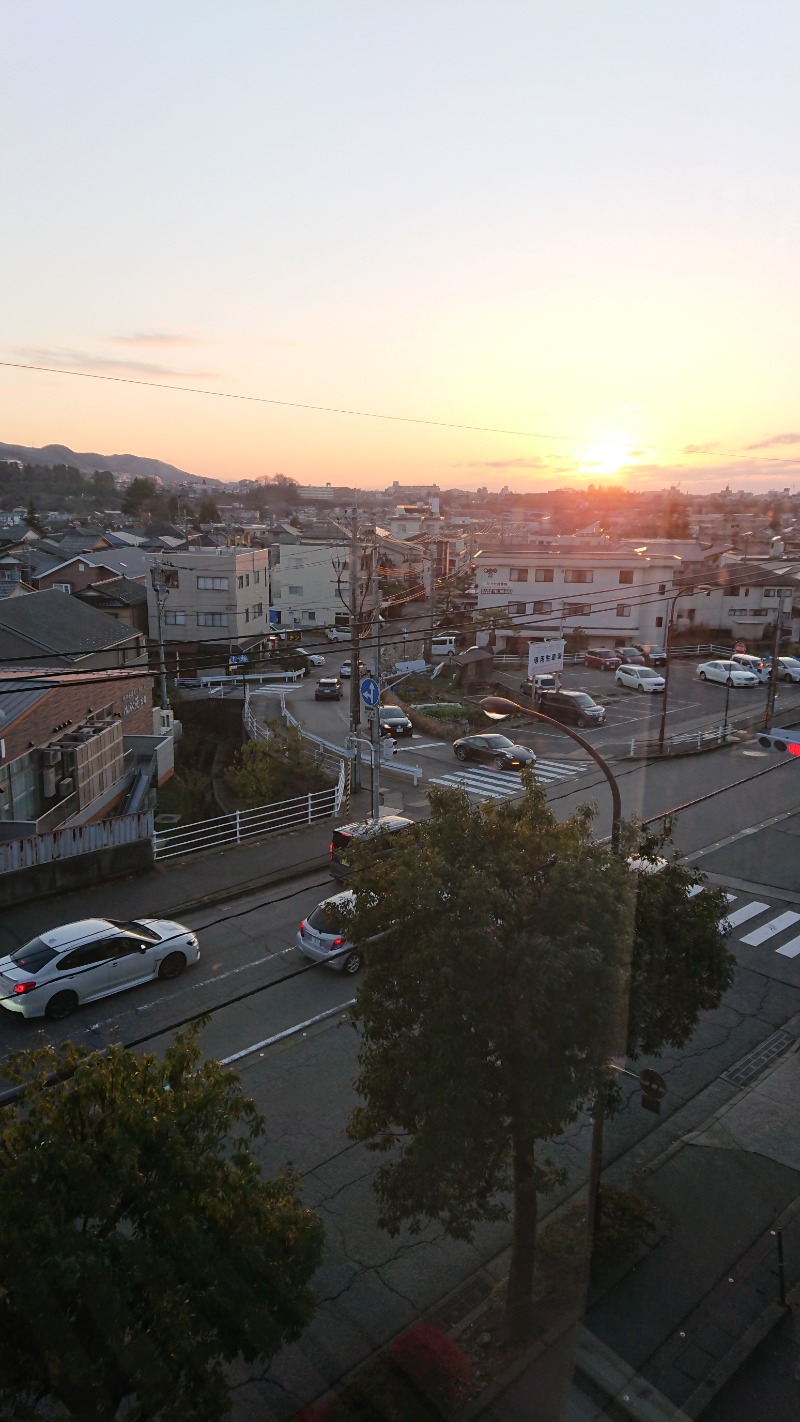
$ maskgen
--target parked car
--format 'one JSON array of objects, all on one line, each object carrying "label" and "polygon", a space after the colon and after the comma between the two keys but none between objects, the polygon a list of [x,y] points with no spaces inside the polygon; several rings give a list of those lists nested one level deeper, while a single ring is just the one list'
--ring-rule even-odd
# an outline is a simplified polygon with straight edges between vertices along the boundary
[{"label": "parked car", "polygon": [[746,687],[759,685],[759,679],[756,674],[738,665],[729,659],[705,662],[697,667],[697,674],[701,681],[711,681],[723,683],[731,687]]},{"label": "parked car", "polygon": [[320,902],[300,924],[295,939],[296,945],[305,956],[316,962],[324,962],[327,966],[351,976],[357,974],[362,964],[362,956],[342,931],[341,920],[342,909],[352,906],[355,898],[352,890],[345,890]]},{"label": "parked car", "polygon": [[551,673],[543,673],[535,675],[533,678],[528,677],[520,686],[522,693],[530,697],[537,696],[543,691],[555,691],[557,687],[555,676]]},{"label": "parked car", "polygon": [[456,757],[461,761],[473,760],[490,764],[499,770],[522,767],[535,764],[536,756],[530,748],[515,744],[506,736],[495,734],[466,736],[455,741],[453,747]]},{"label": "parked car", "polygon": [[6,1009],[28,1017],[43,1017],[56,1021],[66,1018],[78,1007],[157,978],[165,980],[177,977],[187,965],[198,962],[200,951],[196,934],[179,923],[164,919],[143,918],[126,922],[107,919],[85,919],[47,931],[0,960],[0,1001]]},{"label": "parked car", "polygon": [[635,649],[642,653],[647,664],[653,667],[661,666],[665,666],[667,661],[667,654],[665,648],[652,644],[634,644]]},{"label": "parked car", "polygon": [[759,682],[764,683],[768,681],[770,676],[769,664],[763,659],[751,654],[736,653],[731,656],[730,660],[732,664],[752,672],[757,678]]},{"label": "parked car", "polygon": [[323,677],[318,680],[315,689],[315,700],[334,699],[340,700],[342,696],[342,689],[340,680],[335,677]]},{"label": "parked car", "polygon": [[296,646],[292,648],[293,652],[305,658],[309,665],[314,666],[321,666],[325,665],[325,657],[323,654],[310,651],[300,646]]},{"label": "parked car", "polygon": [[561,689],[555,692],[545,691],[537,699],[538,708],[545,714],[560,722],[586,727],[601,725],[605,722],[606,716],[605,708],[599,704],[586,692]]},{"label": "parked car", "polygon": [[347,641],[351,640],[349,628],[332,627],[327,629],[326,636],[328,640],[332,642],[341,641]]},{"label": "parked car", "polygon": [[778,658],[776,678],[780,680],[796,682],[800,682],[800,659],[790,656],[782,656]]},{"label": "parked car", "polygon": [[413,726],[411,720],[400,707],[389,705],[379,707],[379,723],[382,733],[387,733],[394,737],[406,736],[411,737],[413,733]]},{"label": "parked car", "polygon": [[598,668],[602,670],[615,670],[622,660],[615,649],[604,647],[596,647],[587,649],[584,659],[586,666]]},{"label": "parked car", "polygon": [[666,684],[665,678],[651,667],[626,664],[622,664],[615,673],[615,680],[617,685],[631,688],[641,692],[664,692]]},{"label": "parked car", "polygon": [[368,844],[374,858],[383,859],[392,853],[394,837],[413,829],[414,821],[399,815],[386,815],[378,819],[351,823],[334,829],[330,846],[330,871],[333,877],[341,880],[350,876],[355,872],[351,857],[354,844]]},{"label": "parked car", "polygon": [[621,664],[646,666],[646,658],[642,651],[638,648],[633,646],[629,646],[617,649],[616,654]]}]

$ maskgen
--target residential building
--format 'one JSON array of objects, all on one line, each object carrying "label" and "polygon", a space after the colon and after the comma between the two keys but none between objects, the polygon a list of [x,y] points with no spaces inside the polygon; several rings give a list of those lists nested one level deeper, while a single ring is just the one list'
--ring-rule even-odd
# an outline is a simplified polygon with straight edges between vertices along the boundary
[{"label": "residential building", "polygon": [[[331,626],[348,614],[350,595],[350,542],[343,539],[273,545],[271,620],[275,627],[310,628]],[[360,546],[356,599],[358,607],[366,607],[372,564],[372,550]]]},{"label": "residential building", "polygon": [[44,665],[109,670],[136,665],[147,667],[146,639],[141,633],[62,591],[51,589],[0,602],[0,662],[5,666],[24,665],[35,668]]},{"label": "residential building", "polygon": [[268,550],[242,547],[210,548],[197,547],[190,550],[148,557],[147,589],[149,634],[156,641],[159,635],[158,602],[152,579],[154,569],[165,591],[162,624],[165,643],[193,649],[215,643],[224,661],[232,645],[246,648],[255,644],[269,630],[270,586],[270,559]]}]

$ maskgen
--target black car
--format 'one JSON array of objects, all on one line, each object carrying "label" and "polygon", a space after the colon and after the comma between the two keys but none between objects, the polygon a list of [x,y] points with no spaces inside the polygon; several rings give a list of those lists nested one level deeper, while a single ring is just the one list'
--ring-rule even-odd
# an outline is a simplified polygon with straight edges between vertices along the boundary
[{"label": "black car", "polygon": [[342,688],[339,679],[335,677],[325,677],[319,679],[315,688],[315,700],[332,699],[341,699],[342,695]]},{"label": "black car", "polygon": [[379,711],[379,722],[381,733],[390,735],[394,738],[405,736],[410,737],[413,733],[413,726],[410,719],[400,707],[394,706],[380,706]]},{"label": "black car", "polygon": [[618,656],[620,664],[633,665],[646,665],[646,660],[645,656],[641,650],[634,646],[630,646],[617,649],[616,654]]},{"label": "black car", "polygon": [[368,844],[367,858],[385,859],[392,853],[394,836],[412,830],[415,822],[400,815],[386,815],[376,820],[362,821],[336,827],[333,831],[330,847],[330,873],[335,879],[344,880],[355,872],[351,857],[354,844]]},{"label": "black car", "polygon": [[455,741],[453,747],[456,757],[461,761],[474,760],[491,764],[497,769],[518,768],[535,764],[536,756],[531,749],[514,743],[507,737],[497,734],[467,736]]},{"label": "black car", "polygon": [[537,699],[538,709],[554,720],[583,727],[603,725],[606,718],[605,708],[600,705],[586,692],[567,690],[553,692],[543,692]]}]

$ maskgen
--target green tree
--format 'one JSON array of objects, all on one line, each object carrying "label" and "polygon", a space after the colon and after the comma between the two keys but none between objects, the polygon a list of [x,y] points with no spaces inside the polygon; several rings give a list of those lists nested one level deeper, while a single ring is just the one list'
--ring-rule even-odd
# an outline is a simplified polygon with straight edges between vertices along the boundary
[{"label": "green tree", "polygon": [[226,773],[229,785],[248,807],[255,807],[330,787],[331,781],[317,755],[309,751],[307,743],[295,727],[271,729],[268,740],[251,740],[245,743],[236,754],[233,765]]},{"label": "green tree", "polygon": [[127,514],[138,515],[143,511],[145,505],[150,504],[159,498],[159,493],[156,485],[153,480],[147,478],[135,477],[124,491],[121,502],[122,511]]},{"label": "green tree", "polygon": [[198,509],[197,518],[200,523],[209,523],[220,522],[220,515],[219,510],[214,500],[209,496],[204,496],[200,501]]},{"label": "green tree", "polygon": [[366,950],[366,971],[353,1016],[363,1030],[357,1089],[363,1100],[348,1124],[351,1137],[390,1155],[375,1177],[382,1226],[395,1235],[404,1223],[415,1233],[433,1218],[453,1237],[469,1239],[479,1220],[507,1218],[504,1193],[513,1195],[512,1250],[507,1299],[507,1329],[514,1339],[525,1336],[530,1314],[539,1192],[551,1190],[563,1177],[537,1146],[560,1135],[600,1086],[618,941],[630,932],[629,875],[623,862],[591,839],[591,811],[585,807],[562,825],[555,818],[530,776],[522,803],[474,805],[460,792],[432,792],[430,817],[357,884],[354,918],[347,932],[361,943],[380,935]]},{"label": "green tree", "polygon": [[[237,1357],[269,1359],[285,1340],[298,1337],[313,1312],[309,1281],[321,1258],[322,1229],[316,1217],[300,1204],[297,1175],[289,1169],[272,1179],[262,1179],[252,1146],[265,1125],[241,1092],[236,1074],[215,1062],[201,1062],[196,1027],[180,1035],[160,1059],[114,1046],[93,1056],[71,1043],[22,1052],[5,1064],[5,1074],[25,1086],[20,1100],[0,1119],[0,1218],[4,1242],[0,1264],[0,1413],[10,1421],[39,1415],[38,1404],[81,1422],[216,1422],[229,1408],[224,1367]],[[61,1084],[47,1084],[52,1072]]]},{"label": "green tree", "polygon": [[394,1233],[434,1218],[454,1237],[469,1238],[478,1220],[505,1217],[504,1191],[513,1194],[512,1247],[505,1322],[511,1338],[524,1338],[530,1314],[539,1192],[547,1192],[562,1178],[538,1147],[559,1136],[587,1102],[605,1094],[608,1050],[653,1054],[688,1042],[701,1011],[715,1007],[731,981],[732,963],[720,925],[725,901],[716,889],[688,897],[703,876],[663,857],[669,836],[626,831],[635,854],[630,863],[592,841],[589,807],[560,825],[528,776],[523,802],[474,806],[458,792],[432,792],[431,817],[359,880],[348,935],[365,947],[366,970],[353,1016],[363,1032],[357,1088],[364,1101],[351,1116],[350,1136],[389,1156],[375,1177],[382,1226]]},{"label": "green tree", "polygon": [[26,512],[24,516],[24,521],[31,530],[41,536],[44,534],[44,528],[33,498],[29,498],[27,505]]}]

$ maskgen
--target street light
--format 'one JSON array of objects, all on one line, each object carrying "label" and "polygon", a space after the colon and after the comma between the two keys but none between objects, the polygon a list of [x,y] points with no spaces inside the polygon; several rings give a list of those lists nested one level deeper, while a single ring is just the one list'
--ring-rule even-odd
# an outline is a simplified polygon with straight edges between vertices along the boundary
[{"label": "street light", "polygon": [[539,711],[518,704],[505,697],[489,696],[477,703],[491,719],[502,719],[513,714],[521,714],[551,726],[572,739],[595,761],[608,782],[612,798],[612,812],[611,845],[615,853],[620,853],[621,821],[622,817],[621,798],[618,783],[608,764],[600,753],[583,737],[569,727]]},{"label": "street light", "polygon": [[[521,713],[530,718],[554,727],[580,745],[598,765],[607,780],[612,795],[612,813],[611,846],[614,853],[622,857],[621,838],[621,796],[616,778],[605,760],[594,747],[574,730],[539,711],[518,704],[504,697],[489,696],[478,703],[491,719],[502,719],[508,715]],[[591,1142],[588,1187],[589,1205],[587,1227],[589,1258],[592,1253],[600,1216],[600,1184],[602,1169],[604,1127],[608,1090],[606,1083],[599,1092],[596,1103]],[[630,958],[621,964],[623,982],[628,983],[630,972]]]}]

